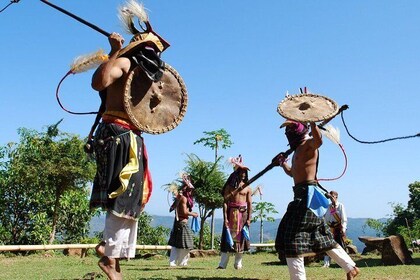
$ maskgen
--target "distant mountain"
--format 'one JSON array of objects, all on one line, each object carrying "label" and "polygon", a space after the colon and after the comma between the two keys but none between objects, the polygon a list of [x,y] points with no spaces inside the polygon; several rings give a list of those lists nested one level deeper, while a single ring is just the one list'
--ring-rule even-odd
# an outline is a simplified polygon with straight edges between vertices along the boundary
[{"label": "distant mountain", "polygon": [[[347,237],[353,241],[353,243],[357,248],[359,252],[363,252],[364,244],[357,238],[360,236],[376,236],[376,232],[372,229],[367,227],[364,230],[363,226],[368,218],[348,218],[348,224]],[[274,242],[276,235],[280,219],[277,219],[273,222],[264,222],[264,242]],[[153,219],[151,225],[152,227],[161,226],[168,228],[172,228],[174,216],[162,216],[152,215]],[[104,215],[92,218],[90,226],[90,235],[92,235],[96,232],[102,232],[104,225]],[[258,222],[252,224],[250,229],[251,243],[259,243],[259,230],[260,224]],[[222,229],[223,219],[217,218],[215,220],[215,234],[221,234]],[[206,222],[210,225],[210,218]]]}]

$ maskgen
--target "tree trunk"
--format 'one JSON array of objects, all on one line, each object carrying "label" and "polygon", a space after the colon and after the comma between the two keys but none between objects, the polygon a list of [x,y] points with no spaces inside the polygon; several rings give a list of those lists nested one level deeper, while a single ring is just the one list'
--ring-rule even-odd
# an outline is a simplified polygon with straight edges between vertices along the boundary
[{"label": "tree trunk", "polygon": [[203,245],[204,239],[203,241],[204,234],[204,230],[205,218],[203,217],[201,217],[200,224],[201,226],[199,234],[199,248],[197,248],[201,250],[203,249]]},{"label": "tree trunk", "polygon": [[214,213],[215,212],[213,208],[211,218],[211,250],[215,249],[214,248],[214,236],[215,228]]},{"label": "tree trunk", "polygon": [[[214,219],[214,209],[212,209],[211,218],[211,228],[210,232],[211,238],[211,250],[215,249],[214,248],[214,234],[215,230]],[[214,162],[216,163],[217,162],[218,150],[218,135],[215,135],[215,158]]]},{"label": "tree trunk", "polygon": [[260,243],[263,243],[263,221],[261,218],[260,223]]},{"label": "tree trunk", "polygon": [[58,216],[59,205],[60,203],[61,192],[57,187],[55,200],[54,207],[53,218],[52,225],[52,229],[50,235],[50,237],[48,243],[50,245],[54,242],[55,238],[57,224]]}]

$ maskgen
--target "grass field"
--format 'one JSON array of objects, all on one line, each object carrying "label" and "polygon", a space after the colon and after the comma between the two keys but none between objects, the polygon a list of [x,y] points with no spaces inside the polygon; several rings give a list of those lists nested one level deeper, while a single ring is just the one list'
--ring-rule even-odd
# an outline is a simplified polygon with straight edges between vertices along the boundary
[{"label": "grass field", "polygon": [[[121,262],[124,279],[159,279],[163,280],[170,279],[184,280],[201,279],[209,280],[224,279],[244,279],[248,280],[259,279],[289,279],[287,266],[280,265],[275,254],[271,253],[259,253],[255,254],[245,254],[243,261],[244,268],[236,271],[233,267],[233,258],[231,258],[228,268],[224,270],[216,270],[220,257],[191,258],[187,268],[169,268],[167,256],[156,255],[148,259],[134,259]],[[53,279],[57,280],[96,279],[107,279],[97,266],[98,257],[91,255],[83,258],[45,252],[26,256],[8,256],[0,255],[0,279],[12,280],[17,279]],[[356,279],[416,280],[420,279],[420,254],[414,254],[415,265],[384,266],[380,264],[380,257],[375,256],[369,257],[359,256],[353,257],[362,273]],[[344,271],[334,264],[329,268],[323,268],[321,263],[312,263],[306,270],[308,280],[346,279]]]}]

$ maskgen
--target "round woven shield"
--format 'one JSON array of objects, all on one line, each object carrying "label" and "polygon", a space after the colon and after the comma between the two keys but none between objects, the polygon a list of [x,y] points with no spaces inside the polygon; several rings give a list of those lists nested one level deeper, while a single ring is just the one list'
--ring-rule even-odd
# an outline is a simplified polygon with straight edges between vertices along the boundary
[{"label": "round woven shield", "polygon": [[165,63],[165,70],[160,81],[154,82],[149,79],[144,71],[138,66],[130,72],[126,82],[124,96],[124,103],[125,109],[131,121],[135,127],[144,132],[152,134],[161,134],[169,131],[177,127],[182,120],[186,112],[188,99],[186,87],[182,78],[174,68]]},{"label": "round woven shield", "polygon": [[327,97],[315,94],[305,93],[304,94],[290,95],[280,102],[277,108],[278,113],[285,118],[288,119],[300,122],[315,122],[320,121],[327,120],[333,117],[337,114],[339,109],[337,103],[331,99]]}]

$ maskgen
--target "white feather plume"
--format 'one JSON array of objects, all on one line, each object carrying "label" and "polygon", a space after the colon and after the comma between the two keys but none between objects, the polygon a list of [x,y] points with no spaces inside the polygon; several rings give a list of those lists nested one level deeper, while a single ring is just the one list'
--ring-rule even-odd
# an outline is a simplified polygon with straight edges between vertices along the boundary
[{"label": "white feather plume", "polygon": [[78,73],[84,72],[89,70],[95,68],[104,62],[108,60],[108,55],[104,53],[104,50],[100,50],[93,53],[85,55],[80,56],[74,59],[73,63],[71,65],[71,71],[73,74]]},{"label": "white feather plume", "polygon": [[329,124],[328,124],[324,126],[325,131],[321,129],[322,134],[324,135],[334,143],[338,145],[340,144],[340,132],[338,128],[333,126]]},{"label": "white feather plume", "polygon": [[127,0],[127,1],[123,7],[122,5],[119,9],[119,15],[120,21],[122,22],[124,29],[129,33],[134,34],[137,32],[132,28],[133,22],[133,18],[136,17],[142,22],[148,22],[148,15],[143,5],[134,0]]}]

